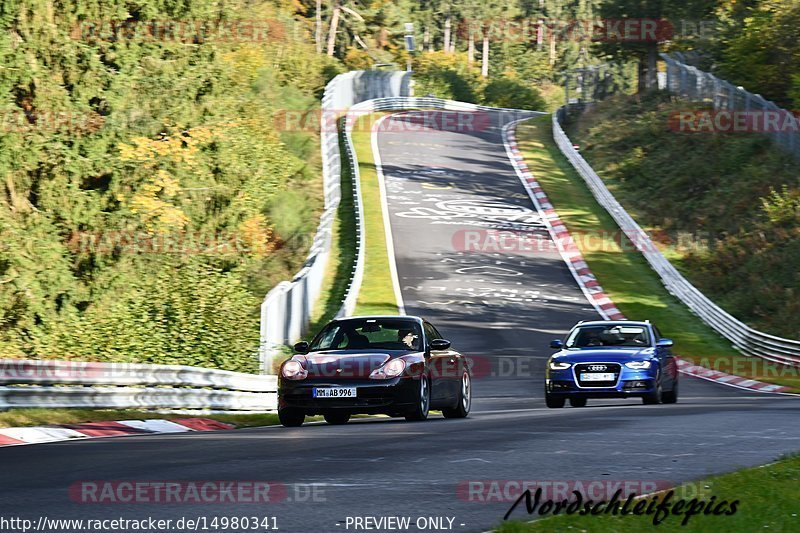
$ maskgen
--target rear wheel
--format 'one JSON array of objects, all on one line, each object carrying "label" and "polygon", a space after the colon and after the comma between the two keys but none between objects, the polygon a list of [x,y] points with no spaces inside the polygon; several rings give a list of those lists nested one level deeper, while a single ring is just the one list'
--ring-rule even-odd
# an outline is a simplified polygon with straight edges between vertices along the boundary
[{"label": "rear wheel", "polygon": [[305,414],[300,410],[289,408],[279,410],[278,414],[280,423],[285,427],[300,427],[304,422]]},{"label": "rear wheel", "polygon": [[465,418],[469,413],[471,406],[471,379],[468,372],[463,372],[458,398],[458,405],[454,408],[446,408],[442,409],[442,413],[445,418]]},{"label": "rear wheel", "polygon": [[665,392],[662,395],[662,402],[666,404],[673,404],[677,403],[678,399],[678,383],[677,379],[673,382],[673,387],[671,391]]},{"label": "rear wheel", "polygon": [[414,407],[405,417],[407,421],[422,421],[427,419],[429,413],[430,399],[430,386],[428,378],[424,376],[417,382],[419,383],[416,403]]},{"label": "rear wheel", "polygon": [[585,407],[587,403],[587,398],[585,397],[569,397],[569,402],[572,407]]},{"label": "rear wheel", "polygon": [[328,424],[337,425],[342,425],[347,423],[351,417],[350,413],[344,412],[345,413],[337,412],[330,412],[324,414],[324,419]]},{"label": "rear wheel", "polygon": [[661,403],[662,399],[662,387],[660,373],[656,380],[656,387],[655,391],[647,394],[643,396],[642,400],[645,405],[653,405]]}]

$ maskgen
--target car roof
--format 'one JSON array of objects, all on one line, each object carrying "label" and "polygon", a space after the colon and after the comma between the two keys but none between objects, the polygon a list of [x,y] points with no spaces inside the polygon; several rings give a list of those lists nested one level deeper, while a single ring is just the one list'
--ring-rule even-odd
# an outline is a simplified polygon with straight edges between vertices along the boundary
[{"label": "car roof", "polygon": [[599,325],[603,326],[614,325],[628,325],[649,326],[653,325],[648,321],[622,320],[597,320],[593,321],[582,321],[577,323],[574,327],[585,326],[590,326]]},{"label": "car roof", "polygon": [[351,320],[357,320],[372,319],[379,320],[384,319],[399,320],[403,320],[421,322],[424,320],[420,317],[411,315],[365,315],[361,316],[342,317],[335,319],[331,322],[339,322]]}]

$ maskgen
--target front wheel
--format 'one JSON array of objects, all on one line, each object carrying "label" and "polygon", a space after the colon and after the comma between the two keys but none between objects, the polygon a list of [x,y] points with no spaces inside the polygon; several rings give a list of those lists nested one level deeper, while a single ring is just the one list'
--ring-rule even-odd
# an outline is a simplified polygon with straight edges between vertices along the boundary
[{"label": "front wheel", "polygon": [[452,408],[446,408],[442,409],[442,413],[445,418],[465,418],[469,413],[471,406],[471,379],[467,371],[465,371],[462,376],[461,384],[458,396],[458,403],[456,407]]},{"label": "front wheel", "polygon": [[653,405],[658,404],[662,402],[662,387],[660,373],[656,380],[656,388],[654,392],[649,393],[642,397],[643,404],[648,405]]},{"label": "front wheel", "polygon": [[406,421],[422,421],[427,419],[429,413],[430,399],[430,386],[429,381],[426,376],[422,376],[419,381],[416,403],[413,409],[405,415]]},{"label": "front wheel", "polygon": [[545,400],[547,408],[563,408],[565,404],[566,399],[562,396],[556,396],[545,393]]},{"label": "front wheel", "polygon": [[663,393],[662,398],[663,403],[668,404],[674,404],[678,402],[678,383],[677,379],[673,382],[673,387],[671,391],[665,392]]},{"label": "front wheel", "polygon": [[331,412],[324,414],[324,418],[327,423],[333,425],[342,425],[347,423],[351,417],[350,413]]},{"label": "front wheel", "polygon": [[300,427],[304,422],[305,416],[303,412],[299,410],[290,408],[286,408],[278,411],[279,421],[284,427]]},{"label": "front wheel", "polygon": [[585,397],[570,397],[569,400],[570,405],[577,408],[584,407],[587,405],[587,398]]}]

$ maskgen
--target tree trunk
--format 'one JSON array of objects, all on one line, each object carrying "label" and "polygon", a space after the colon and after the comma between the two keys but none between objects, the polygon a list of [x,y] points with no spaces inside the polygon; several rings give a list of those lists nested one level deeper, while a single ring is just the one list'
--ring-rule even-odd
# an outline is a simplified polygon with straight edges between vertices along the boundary
[{"label": "tree trunk", "polygon": [[316,51],[318,54],[322,53],[322,0],[316,0],[315,28],[315,41]]},{"label": "tree trunk", "polygon": [[557,56],[556,53],[556,44],[555,31],[551,30],[550,33],[549,61],[549,65],[552,67],[555,65]]},{"label": "tree trunk", "polygon": [[449,13],[448,13],[445,20],[444,29],[444,52],[447,54],[451,53],[450,43],[451,37],[450,39],[451,33],[451,17]]},{"label": "tree trunk", "polygon": [[658,50],[656,43],[652,43],[652,47],[648,42],[648,46],[645,55],[639,58],[637,71],[638,75],[637,88],[638,93],[656,90],[658,87],[657,66]]},{"label": "tree trunk", "polygon": [[648,52],[647,81],[648,90],[654,91],[658,89],[658,71],[657,69],[658,53],[657,43],[648,43],[647,54]]},{"label": "tree trunk", "polygon": [[481,74],[484,78],[488,77],[489,67],[489,40],[488,31],[483,35],[482,50],[482,61]]},{"label": "tree trunk", "polygon": [[539,51],[541,51],[543,45],[544,29],[544,21],[540,19],[538,21],[536,37],[537,49]]},{"label": "tree trunk", "polygon": [[423,43],[422,50],[428,49],[430,45],[430,32],[428,27],[426,25],[423,35]]},{"label": "tree trunk", "polygon": [[470,28],[468,38],[468,63],[470,66],[474,63],[475,47],[475,43],[474,34]]},{"label": "tree trunk", "polygon": [[334,55],[335,47],[336,36],[340,14],[341,9],[339,4],[337,3],[334,7],[331,19],[327,45],[327,55],[332,57]]}]

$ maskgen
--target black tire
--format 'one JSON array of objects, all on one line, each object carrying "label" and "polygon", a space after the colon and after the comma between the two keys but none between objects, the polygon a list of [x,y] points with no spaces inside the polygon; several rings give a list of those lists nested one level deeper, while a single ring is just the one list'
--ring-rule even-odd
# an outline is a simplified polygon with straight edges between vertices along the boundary
[{"label": "black tire", "polygon": [[282,426],[287,427],[299,427],[304,423],[305,415],[302,411],[290,408],[280,409],[278,413],[279,419]]},{"label": "black tire", "polygon": [[679,392],[678,383],[677,378],[674,382],[672,390],[662,393],[662,402],[665,404],[674,404],[678,402]]},{"label": "black tire", "polygon": [[656,380],[656,389],[653,393],[649,393],[642,397],[643,404],[648,405],[655,405],[661,403],[663,394],[660,373]]},{"label": "black tire", "polygon": [[458,397],[458,403],[456,407],[452,408],[443,408],[442,413],[445,418],[464,418],[468,416],[471,406],[471,378],[468,372],[465,371],[462,376]]},{"label": "black tire", "polygon": [[545,393],[545,399],[547,408],[563,408],[566,402],[566,398],[562,396],[555,396]]},{"label": "black tire", "polygon": [[404,416],[407,421],[425,421],[428,417],[430,405],[430,383],[428,378],[423,376],[418,382],[417,402],[413,409]]},{"label": "black tire", "polygon": [[351,417],[351,414],[346,412],[332,412],[323,414],[325,420],[328,424],[335,425],[342,425],[347,423]]},{"label": "black tire", "polygon": [[585,397],[574,396],[569,398],[569,402],[572,408],[573,407],[579,408],[581,407],[585,407],[587,404],[587,398]]}]

